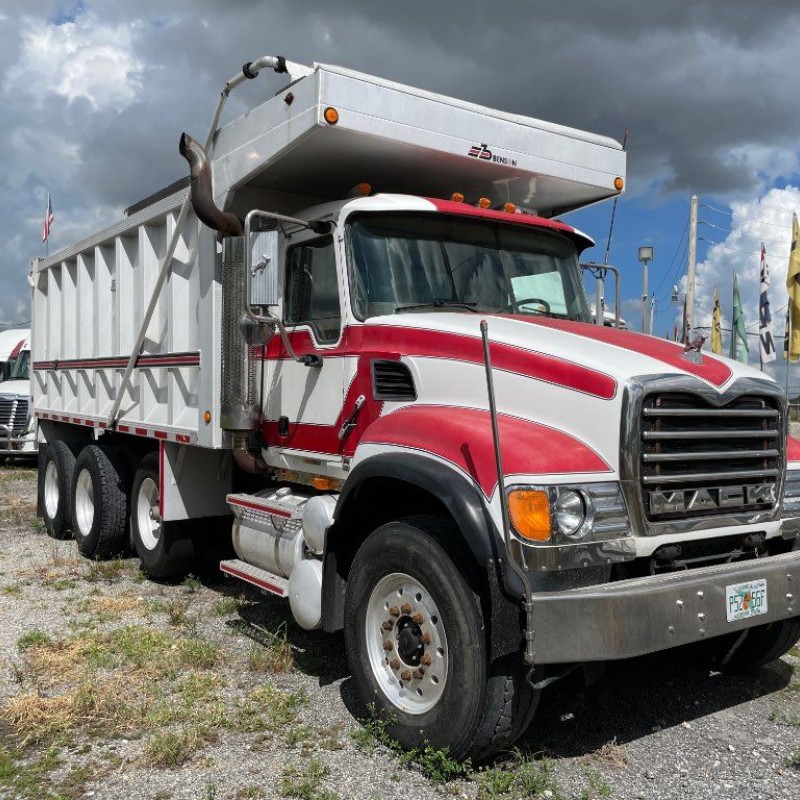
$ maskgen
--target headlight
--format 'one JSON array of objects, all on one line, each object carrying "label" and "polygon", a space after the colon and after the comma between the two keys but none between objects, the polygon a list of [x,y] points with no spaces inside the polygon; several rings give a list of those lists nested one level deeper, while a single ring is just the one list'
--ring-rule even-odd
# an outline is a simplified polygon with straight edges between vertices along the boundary
[{"label": "headlight", "polygon": [[590,541],[604,541],[630,535],[630,525],[626,507],[619,482],[600,482],[569,486],[519,486],[508,489],[507,499],[510,519],[515,533],[522,539],[537,545],[575,544]]},{"label": "headlight", "polygon": [[555,504],[555,518],[560,532],[565,536],[579,538],[581,527],[586,517],[586,509],[583,498],[578,492],[572,489],[559,489],[557,493],[557,498]]}]

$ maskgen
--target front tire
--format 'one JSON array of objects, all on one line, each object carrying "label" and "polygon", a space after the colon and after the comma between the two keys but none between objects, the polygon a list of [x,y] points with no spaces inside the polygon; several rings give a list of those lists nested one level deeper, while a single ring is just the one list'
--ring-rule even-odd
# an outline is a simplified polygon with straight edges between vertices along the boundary
[{"label": "front tire", "polygon": [[41,512],[47,533],[51,538],[64,540],[72,537],[72,524],[70,499],[73,474],[76,460],[75,453],[62,441],[56,440],[47,444],[41,472],[42,490]]},{"label": "front tire", "polygon": [[792,648],[800,639],[800,616],[748,629],[745,637],[739,641],[739,636],[727,637],[722,647],[718,648],[715,654],[720,668],[725,671],[746,673],[753,672],[765,665],[778,659]]},{"label": "front tire", "polygon": [[116,451],[90,444],[82,449],[76,460],[72,480],[72,528],[79,550],[85,557],[97,560],[115,557],[125,553],[125,536],[128,507],[124,464]]},{"label": "front tire", "polygon": [[470,581],[446,548],[448,542],[457,541],[451,521],[438,517],[412,517],[384,525],[372,533],[357,552],[349,574],[345,610],[345,640],[350,667],[359,695],[365,704],[374,703],[379,716],[387,723],[387,733],[407,749],[419,747],[447,748],[454,758],[484,759],[509,746],[522,731],[521,719],[529,720],[536,698],[513,659],[489,665],[485,629],[477,580]]}]

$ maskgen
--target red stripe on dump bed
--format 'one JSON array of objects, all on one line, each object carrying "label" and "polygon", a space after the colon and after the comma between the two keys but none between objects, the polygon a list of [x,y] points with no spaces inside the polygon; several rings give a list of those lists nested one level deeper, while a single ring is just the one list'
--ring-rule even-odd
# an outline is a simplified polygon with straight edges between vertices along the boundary
[{"label": "red stripe on dump bed", "polygon": [[[497,484],[497,475],[490,415],[487,410],[439,406],[408,406],[380,418],[368,428],[360,443],[403,447],[433,454],[452,462],[466,472],[480,485],[487,497],[491,497]],[[599,455],[586,445],[565,432],[536,423],[501,414],[498,418],[505,475],[537,475],[610,472],[611,468]]]},{"label": "red stripe on dump bed", "polygon": [[702,363],[697,364],[684,358],[684,346],[655,337],[609,327],[563,320],[538,318],[522,315],[514,315],[513,319],[530,324],[566,332],[614,346],[658,360],[674,368],[696,376],[717,386],[721,386],[731,378],[733,373],[728,365],[704,351],[702,355]]},{"label": "red stripe on dump bed", "polygon": [[[33,363],[33,370],[38,371],[50,371],[80,369],[125,369],[131,356],[116,356],[114,357],[100,357],[84,359],[69,359],[49,361],[38,361]],[[184,353],[149,354],[140,355],[136,360],[135,368],[200,366],[200,352],[186,352]]]}]

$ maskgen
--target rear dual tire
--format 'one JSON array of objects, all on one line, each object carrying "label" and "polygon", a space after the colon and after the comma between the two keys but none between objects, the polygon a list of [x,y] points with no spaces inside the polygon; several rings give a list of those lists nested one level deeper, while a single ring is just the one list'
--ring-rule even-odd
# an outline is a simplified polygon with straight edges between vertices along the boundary
[{"label": "rear dual tire", "polygon": [[40,477],[42,487],[41,500],[41,511],[47,534],[52,538],[60,540],[70,539],[72,535],[71,498],[73,474],[76,460],[75,455],[71,448],[62,441],[54,441],[47,446],[42,463]]}]

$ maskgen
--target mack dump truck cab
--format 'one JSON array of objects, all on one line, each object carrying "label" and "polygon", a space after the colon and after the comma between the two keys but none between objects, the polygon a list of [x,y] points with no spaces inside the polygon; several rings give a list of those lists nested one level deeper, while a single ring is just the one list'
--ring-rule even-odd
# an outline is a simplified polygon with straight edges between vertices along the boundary
[{"label": "mack dump truck cab", "polygon": [[[447,98],[340,68],[262,57],[225,85],[205,146],[184,135],[179,148],[190,164],[191,187],[145,204],[119,223],[45,260],[32,262],[34,407],[40,424],[40,508],[51,537],[74,537],[84,556],[103,559],[133,549],[151,578],[185,574],[216,558],[223,572],[287,600],[291,614],[303,628],[343,633],[348,659],[361,698],[385,714],[391,734],[409,748],[424,741],[460,757],[484,758],[514,742],[531,722],[542,686],[570,669],[704,641],[719,665],[750,669],[782,655],[798,638],[800,448],[787,437],[786,399],[771,378],[740,363],[591,321],[578,258],[592,240],[557,216],[622,192],[626,153],[611,139]],[[269,69],[289,75],[289,84],[247,114],[217,129],[220,107],[238,83]]]}]

